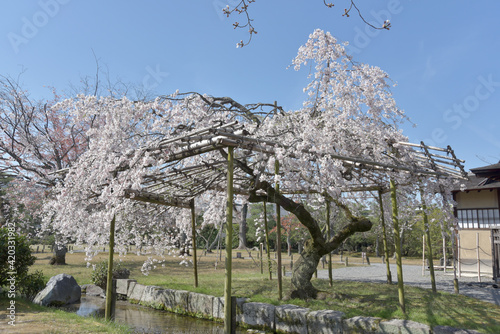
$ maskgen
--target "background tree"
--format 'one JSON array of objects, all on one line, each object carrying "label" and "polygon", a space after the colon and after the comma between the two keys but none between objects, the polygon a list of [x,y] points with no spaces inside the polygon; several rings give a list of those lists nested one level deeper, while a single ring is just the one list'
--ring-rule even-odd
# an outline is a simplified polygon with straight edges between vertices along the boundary
[{"label": "background tree", "polygon": [[[6,196],[14,203],[21,206],[23,210],[17,210],[17,216],[11,211],[11,219],[17,219],[17,227],[35,234],[37,228],[33,224],[38,218],[41,206],[47,196],[47,190],[61,180],[52,172],[70,167],[87,148],[87,139],[83,132],[92,124],[76,123],[69,112],[53,107],[59,98],[55,91],[53,100],[37,100],[31,99],[28,93],[21,88],[17,81],[8,77],[0,76],[0,167],[3,172],[15,177],[6,190]],[[63,264],[66,249],[63,245],[62,248],[54,247],[55,264]]]}]

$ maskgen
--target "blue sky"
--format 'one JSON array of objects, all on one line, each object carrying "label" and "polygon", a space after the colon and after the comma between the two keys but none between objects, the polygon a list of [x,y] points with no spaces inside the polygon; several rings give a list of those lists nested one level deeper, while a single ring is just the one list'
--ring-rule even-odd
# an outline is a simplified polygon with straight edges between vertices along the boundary
[{"label": "blue sky", "polygon": [[50,97],[50,85],[61,91],[68,91],[71,84],[77,86],[82,77],[95,75],[96,69],[95,54],[102,69],[109,72],[111,80],[129,82],[153,90],[159,94],[168,94],[178,89],[182,92],[193,91],[219,96],[230,96],[242,103],[275,102],[291,110],[301,107],[307,73],[287,69],[300,46],[316,27],[329,31],[340,40],[350,42],[350,50],[355,60],[380,67],[386,71],[397,85],[392,90],[398,104],[418,127],[406,126],[405,132],[413,143],[421,141],[441,147],[451,145],[458,157],[465,159],[467,169],[497,162],[500,158],[500,36],[500,1],[473,1],[359,0],[358,4],[367,20],[376,23],[389,18],[393,26],[390,31],[371,30],[354,13],[348,18],[341,15],[348,0],[337,0],[333,9],[326,9],[321,0],[258,0],[249,8],[257,34],[249,45],[237,50],[236,42],[248,39],[245,31],[232,29],[232,23],[243,19],[236,16],[226,18],[222,13],[223,6],[236,4],[236,0],[102,1],[53,0],[25,1],[0,0],[0,74],[17,77],[22,72],[20,82],[35,98]]}]

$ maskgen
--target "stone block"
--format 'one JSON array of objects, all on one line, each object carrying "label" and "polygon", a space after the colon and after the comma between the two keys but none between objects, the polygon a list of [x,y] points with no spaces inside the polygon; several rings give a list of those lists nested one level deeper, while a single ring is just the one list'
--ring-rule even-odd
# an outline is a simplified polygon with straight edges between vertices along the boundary
[{"label": "stone block", "polygon": [[264,330],[273,331],[275,330],[275,306],[270,304],[253,302],[243,303],[242,307],[242,311],[240,319],[241,323],[242,323],[251,328],[255,328]]},{"label": "stone block", "polygon": [[133,303],[139,303],[146,288],[144,285],[133,282],[132,281],[127,292],[127,296],[129,301]]},{"label": "stone block", "polygon": [[203,294],[190,292],[188,299],[188,312],[200,315],[205,318],[208,318],[212,316],[213,312],[214,297]]},{"label": "stone block", "polygon": [[247,302],[248,298],[235,297],[233,300],[234,300],[236,304],[235,311],[236,309],[236,313],[235,320],[236,318],[236,323],[240,324],[242,320],[243,309],[243,305]]},{"label": "stone block", "polygon": [[128,289],[131,282],[136,282],[136,280],[128,279],[117,279],[116,282],[116,291],[118,294],[127,295]]},{"label": "stone block", "polygon": [[320,334],[333,334],[342,333],[343,321],[344,316],[345,318],[345,313],[337,311],[329,310],[322,310],[318,311],[312,311],[307,314],[307,325],[309,333]]},{"label": "stone block", "polygon": [[396,319],[392,319],[392,320],[380,322],[379,326],[380,328],[380,332],[386,334],[431,334],[430,326],[416,322],[412,321]]},{"label": "stone block", "polygon": [[382,318],[369,317],[358,316],[351,318],[343,320],[343,333],[348,334],[358,334],[365,333],[369,334],[374,333],[381,333],[380,331],[379,324]]},{"label": "stone block", "polygon": [[213,302],[213,312],[212,317],[215,319],[224,319],[224,297],[214,297]]},{"label": "stone block", "polygon": [[173,311],[177,313],[184,314],[188,313],[188,302],[189,292],[184,290],[174,290],[174,297],[175,303],[173,309]]},{"label": "stone block", "polygon": [[156,290],[155,295],[155,303],[157,303],[163,309],[169,311],[174,311],[176,305],[175,300],[175,290],[167,289],[159,289],[161,290]]},{"label": "stone block", "polygon": [[433,329],[433,333],[436,334],[480,334],[480,332],[473,330],[459,329],[447,326],[435,326]]},{"label": "stone block", "polygon": [[280,306],[276,306],[275,311],[275,321],[276,331],[279,332],[299,334],[308,334],[307,323],[307,315],[311,310],[294,305],[282,305]]},{"label": "stone block", "polygon": [[105,290],[100,287],[93,284],[90,284],[86,286],[85,293],[88,296],[105,296]]},{"label": "stone block", "polygon": [[157,305],[157,299],[158,291],[161,290],[161,287],[155,286],[146,286],[143,292],[140,300],[140,304],[143,305],[147,306],[151,306],[154,308],[159,308]]}]

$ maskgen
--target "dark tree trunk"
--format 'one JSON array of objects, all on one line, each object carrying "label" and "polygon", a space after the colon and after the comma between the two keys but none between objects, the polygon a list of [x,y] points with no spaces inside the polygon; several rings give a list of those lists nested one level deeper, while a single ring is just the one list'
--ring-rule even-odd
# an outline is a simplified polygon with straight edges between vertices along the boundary
[{"label": "dark tree trunk", "polygon": [[316,270],[321,258],[320,252],[307,242],[303,250],[298,259],[294,264],[291,281],[293,288],[290,294],[290,298],[308,299],[317,297],[318,290],[311,284],[311,279]]},{"label": "dark tree trunk", "polygon": [[[298,203],[276,192],[268,182],[261,182],[257,181],[254,189],[250,194],[249,198],[250,202],[270,202],[278,204],[286,210],[292,213],[298,218],[302,225],[306,227],[311,237],[305,244],[302,252],[292,271],[292,283],[293,289],[290,294],[290,297],[304,299],[315,298],[317,295],[317,291],[311,283],[311,279],[322,256],[331,252],[338,248],[347,238],[357,232],[365,232],[371,230],[372,224],[367,218],[353,216],[348,207],[338,201],[335,201],[338,206],[343,209],[349,222],[343,229],[337,231],[336,234],[329,239],[325,238],[319,224],[305,207],[302,203]],[[266,194],[263,195],[257,194],[257,190],[264,190]]]},{"label": "dark tree trunk", "polygon": [[65,258],[67,251],[67,246],[65,245],[60,245],[54,244],[53,247],[53,256],[50,261],[49,263],[52,265],[66,265]]},{"label": "dark tree trunk", "polygon": [[239,244],[238,249],[246,249],[247,247],[247,240],[246,236],[247,230],[247,221],[248,205],[249,204],[245,203],[242,208],[242,218],[239,225]]}]

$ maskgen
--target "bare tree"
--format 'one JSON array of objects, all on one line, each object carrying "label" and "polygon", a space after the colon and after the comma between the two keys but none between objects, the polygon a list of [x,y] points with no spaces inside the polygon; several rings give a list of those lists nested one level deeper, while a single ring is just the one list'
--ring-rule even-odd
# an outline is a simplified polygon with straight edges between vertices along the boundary
[{"label": "bare tree", "polygon": [[[0,76],[0,171],[16,178],[10,184],[10,190],[7,196],[15,198],[15,202],[23,204],[23,211],[35,217],[40,206],[47,196],[46,190],[60,181],[52,172],[69,167],[87,149],[87,139],[85,135],[85,126],[76,126],[70,114],[63,110],[58,109],[55,105],[59,98],[55,92],[53,100],[47,101],[31,99],[28,93],[22,89],[17,80],[10,77]],[[65,264],[65,246],[60,249],[54,246],[54,264]]]}]

